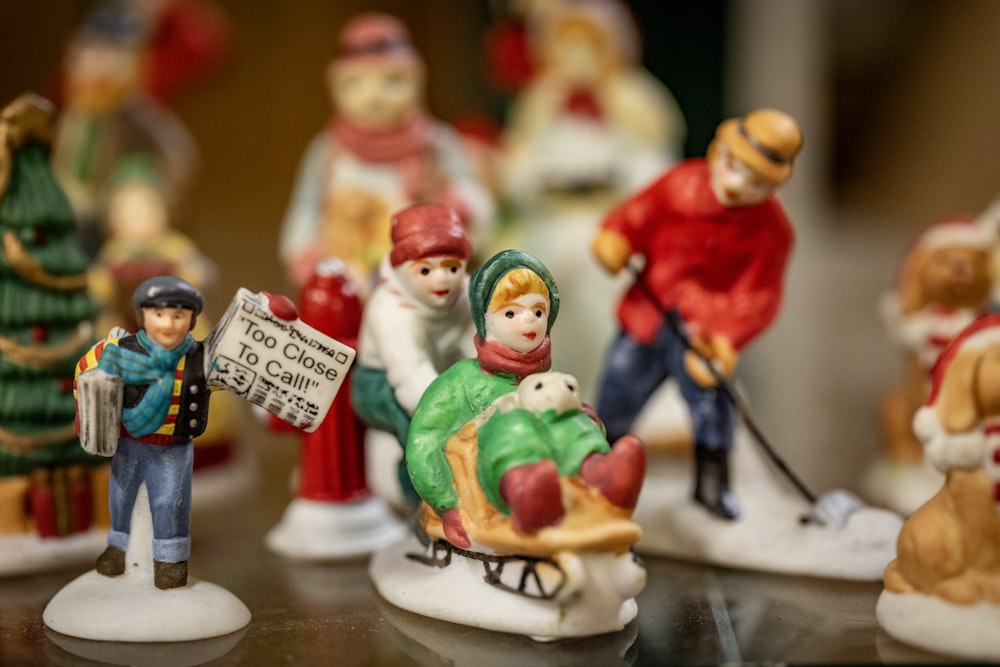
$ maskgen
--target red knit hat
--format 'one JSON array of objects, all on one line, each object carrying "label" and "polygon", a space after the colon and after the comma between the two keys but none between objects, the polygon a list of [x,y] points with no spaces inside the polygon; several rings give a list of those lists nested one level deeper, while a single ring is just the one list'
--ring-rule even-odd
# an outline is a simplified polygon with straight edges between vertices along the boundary
[{"label": "red knit hat", "polygon": [[396,59],[406,61],[416,61],[418,57],[412,45],[408,30],[404,24],[391,15],[373,12],[361,14],[351,19],[341,33],[337,52],[334,57],[334,62],[340,63],[362,59]]},{"label": "red knit hat", "polygon": [[471,246],[461,220],[455,211],[441,204],[415,204],[398,212],[392,217],[391,236],[393,248],[390,255],[390,263],[395,267],[405,262],[435,256],[448,256],[467,259],[471,252]]}]

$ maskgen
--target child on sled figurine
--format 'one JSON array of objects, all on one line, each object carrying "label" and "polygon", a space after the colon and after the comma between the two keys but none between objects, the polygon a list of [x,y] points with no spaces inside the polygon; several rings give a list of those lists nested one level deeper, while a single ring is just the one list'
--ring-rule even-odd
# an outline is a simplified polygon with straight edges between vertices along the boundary
[{"label": "child on sled figurine", "polygon": [[559,295],[549,270],[532,255],[508,249],[488,260],[471,278],[469,288],[477,357],[457,362],[431,382],[414,411],[407,439],[406,462],[413,485],[423,501],[419,529],[429,540],[410,539],[377,552],[368,569],[380,594],[397,606],[435,618],[547,640],[620,631],[638,613],[634,597],[645,584],[645,571],[629,552],[642,533],[631,517],[645,473],[646,451],[637,437],[625,436],[610,447],[598,419],[582,404],[577,379],[551,371],[550,331],[559,309]]},{"label": "child on sled figurine", "polygon": [[781,111],[762,109],[720,124],[706,159],[689,159],[677,165],[641,192],[622,203],[607,216],[591,247],[604,269],[615,275],[628,265],[633,255],[643,256],[646,264],[618,306],[620,329],[608,355],[598,403],[598,413],[605,421],[611,441],[627,433],[646,401],[669,376],[675,378],[691,411],[695,449],[695,478],[694,499],[714,515],[727,520],[739,518],[742,509],[729,488],[728,458],[734,435],[734,410],[703,362],[683,344],[680,332],[668,320],[675,317],[692,341],[725,378],[733,372],[740,350],[768,326],[777,312],[782,294],[782,281],[793,238],[792,228],[773,193],[791,176],[793,161],[803,142],[797,121]]},{"label": "child on sled figurine", "polygon": [[140,484],[147,484],[154,527],[153,550],[155,586],[163,590],[187,585],[187,563],[190,552],[191,481],[193,461],[193,439],[206,428],[210,393],[205,376],[204,347],[189,334],[204,306],[204,296],[193,286],[180,278],[160,276],[145,280],[134,292],[133,301],[140,327],[139,333],[105,342],[96,369],[121,378],[124,384],[120,436],[113,459],[109,499],[112,525],[108,535],[108,547],[97,560],[97,572],[112,577],[123,574],[133,508]]},{"label": "child on sled figurine", "polygon": [[[428,506],[441,517],[445,538],[456,546],[466,548],[471,544],[458,509],[451,468],[445,458],[445,443],[499,397],[515,390],[522,379],[531,374],[548,371],[551,365],[551,343],[549,334],[559,309],[559,295],[549,270],[531,255],[509,249],[494,256],[476,272],[469,287],[476,330],[476,358],[458,362],[432,382],[421,399],[411,423],[405,456],[414,487]],[[602,468],[621,466],[623,475],[614,477],[614,484],[631,488],[636,492],[622,494],[634,505],[645,467],[645,453],[638,439],[624,434],[611,450],[603,437],[589,452],[581,452],[574,464],[561,470],[545,452],[525,441],[519,444],[500,439],[502,452],[492,452],[486,443],[479,442],[479,479],[491,480],[490,488],[483,488],[488,497],[501,500],[516,529],[529,533],[560,522],[565,512],[560,495],[560,476],[594,473],[592,483],[602,487],[605,476],[597,473],[597,460]],[[582,466],[587,453],[594,456],[594,468]],[[606,496],[617,497],[619,492],[608,487]]]},{"label": "child on sled figurine", "polygon": [[[393,435],[401,448],[405,447],[411,417],[421,396],[432,381],[452,364],[476,354],[472,342],[474,330],[469,306],[467,263],[471,253],[471,245],[459,216],[450,208],[441,204],[416,204],[393,215],[391,230],[392,249],[383,259],[379,268],[380,279],[364,310],[359,339],[359,358],[352,372],[352,395],[356,412],[370,428]],[[404,467],[400,461],[400,484],[405,494],[414,495]]]}]

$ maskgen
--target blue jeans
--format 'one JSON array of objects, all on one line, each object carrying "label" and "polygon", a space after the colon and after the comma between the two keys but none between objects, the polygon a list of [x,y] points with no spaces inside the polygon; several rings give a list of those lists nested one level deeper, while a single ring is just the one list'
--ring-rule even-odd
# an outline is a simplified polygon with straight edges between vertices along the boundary
[{"label": "blue jeans", "polygon": [[599,392],[597,410],[606,427],[609,441],[613,442],[629,432],[638,415],[653,393],[671,376],[675,379],[691,414],[693,435],[696,446],[711,449],[729,450],[732,444],[734,429],[734,409],[723,391],[698,385],[686,372],[683,361],[686,349],[683,342],[665,320],[652,343],[642,344],[622,330],[614,340],[609,351]]},{"label": "blue jeans", "polygon": [[132,512],[141,483],[146,482],[153,525],[153,538],[152,551],[154,560],[166,562],[188,561],[190,553],[191,486],[193,465],[193,441],[166,446],[147,444],[121,436],[112,463],[109,493],[109,505],[112,525],[108,535],[108,545],[127,551]]}]

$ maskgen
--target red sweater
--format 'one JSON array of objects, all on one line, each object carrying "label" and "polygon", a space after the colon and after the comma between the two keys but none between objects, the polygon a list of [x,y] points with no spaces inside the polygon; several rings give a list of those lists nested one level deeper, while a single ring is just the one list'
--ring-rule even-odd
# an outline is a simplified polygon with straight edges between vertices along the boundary
[{"label": "red sweater", "polygon": [[[794,235],[779,202],[773,197],[753,206],[727,207],[719,203],[711,189],[707,161],[701,157],[679,163],[647,188],[612,210],[601,227],[625,235],[634,253],[645,255],[646,263],[641,277],[658,296],[663,306],[679,310],[692,335],[719,335],[727,337],[738,351],[770,324],[780,305],[783,277]],[[652,342],[664,316],[638,285],[633,285],[619,303],[618,315],[622,328],[642,343]]]}]

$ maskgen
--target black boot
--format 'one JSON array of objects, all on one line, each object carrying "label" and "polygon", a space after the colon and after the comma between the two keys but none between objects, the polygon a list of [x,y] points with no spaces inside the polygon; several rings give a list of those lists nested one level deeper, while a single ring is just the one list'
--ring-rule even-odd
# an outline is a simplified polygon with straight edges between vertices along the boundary
[{"label": "black boot", "polygon": [[728,452],[721,449],[695,445],[695,486],[693,499],[713,514],[725,520],[736,520],[742,515],[740,505],[729,489]]},{"label": "black boot", "polygon": [[188,577],[188,561],[168,562],[154,560],[154,583],[157,588],[162,589],[168,589],[186,586]]},{"label": "black boot", "polygon": [[102,554],[97,558],[96,565],[97,572],[105,576],[112,577],[123,574],[125,570],[125,551],[113,546],[108,546]]}]

